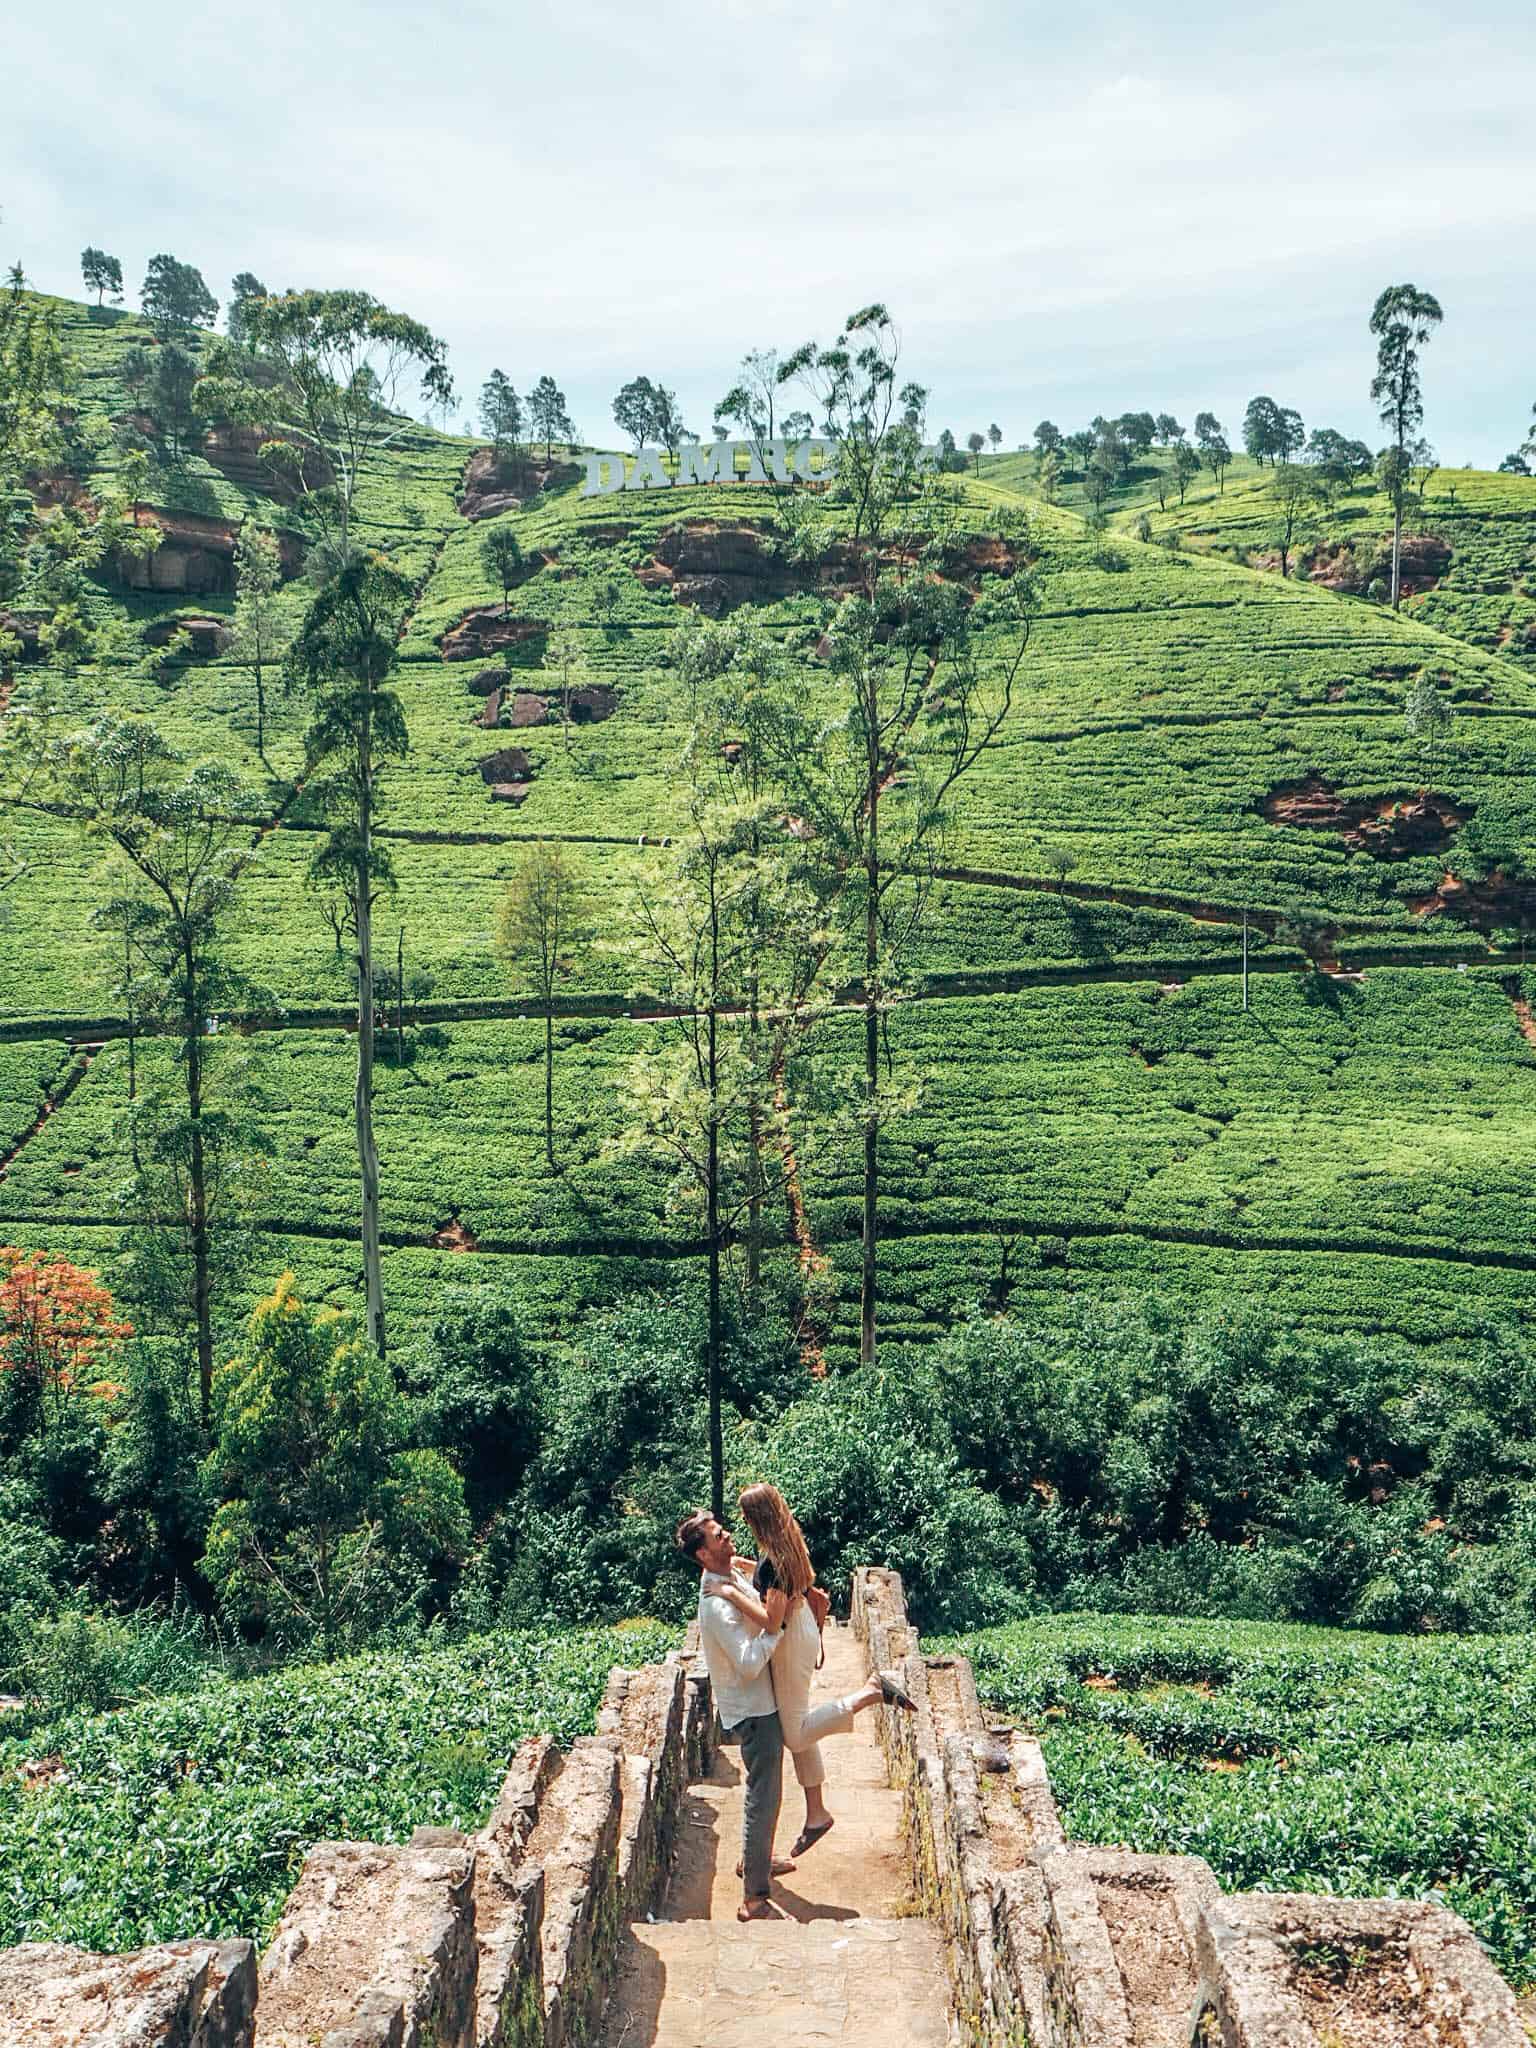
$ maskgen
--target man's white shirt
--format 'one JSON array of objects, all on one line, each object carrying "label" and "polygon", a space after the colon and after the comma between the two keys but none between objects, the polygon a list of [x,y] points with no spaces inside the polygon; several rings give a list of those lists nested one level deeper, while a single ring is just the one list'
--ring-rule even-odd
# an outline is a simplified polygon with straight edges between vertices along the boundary
[{"label": "man's white shirt", "polygon": [[728,1582],[723,1576],[706,1572],[701,1575],[698,1614],[704,1658],[722,1725],[729,1730],[748,1719],[774,1713],[776,1708],[768,1664],[782,1637],[782,1632],[758,1631],[750,1625],[735,1606],[715,1590]]}]

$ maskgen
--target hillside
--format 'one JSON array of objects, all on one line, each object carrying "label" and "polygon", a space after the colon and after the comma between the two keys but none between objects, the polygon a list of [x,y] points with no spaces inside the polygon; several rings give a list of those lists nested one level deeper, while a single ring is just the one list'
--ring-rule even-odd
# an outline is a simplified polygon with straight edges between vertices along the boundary
[{"label": "hillside", "polygon": [[[1266,484],[1242,474],[1152,521],[1185,537],[1183,550],[1089,534],[1073,511],[1039,504],[1023,457],[989,458],[957,488],[976,536],[1027,515],[1042,607],[1006,727],[965,786],[915,984],[891,1031],[926,1079],[920,1107],[886,1132],[890,1236],[882,1254],[892,1334],[932,1335],[972,1301],[1155,1287],[1189,1301],[1262,1296],[1291,1317],[1446,1342],[1498,1315],[1527,1318],[1536,1260],[1521,1224],[1536,1186],[1536,1063],[1517,990],[1525,891],[1505,880],[1468,888],[1526,845],[1536,677],[1517,660],[1519,576],[1536,545],[1536,482],[1445,472],[1432,483],[1425,515],[1452,540],[1451,572],[1399,615],[1227,559],[1261,545]],[[687,725],[668,649],[688,604],[753,607],[824,696],[810,597],[776,553],[766,506],[743,486],[584,499],[569,471],[522,506],[480,520],[459,509],[473,444],[405,423],[362,500],[361,529],[417,586],[397,672],[412,748],[388,784],[385,828],[400,886],[381,908],[380,951],[419,978],[412,1058],[381,1070],[378,1107],[389,1291],[410,1322],[468,1243],[513,1280],[541,1343],[559,1338],[581,1307],[684,1269],[697,1245],[658,1168],[612,1153],[624,1062],[660,1032],[620,952],[632,886],[658,873],[686,802],[677,767]],[[240,518],[294,524],[248,455],[216,433],[179,467],[154,470],[160,590],[93,585],[88,608],[124,633],[72,686],[79,720],[112,707],[150,716],[190,757],[215,752],[257,791],[239,962],[283,1007],[254,1049],[269,1167],[257,1204],[267,1261],[340,1298],[355,1285],[347,973],[304,877],[318,824],[300,789],[302,706],[279,700],[260,761],[250,684],[217,635],[232,613],[227,557]],[[127,1062],[108,941],[90,925],[92,854],[69,819],[32,815],[17,830],[28,870],[0,939],[0,1234],[105,1262],[116,1242]],[[540,1031],[492,950],[497,898],[523,848],[543,837],[563,840],[602,902],[607,942],[582,956],[558,1030],[557,1113],[568,1172],[550,1175],[540,1148]],[[803,1191],[814,1249],[857,1281],[857,1189],[844,1163],[812,1149]],[[124,412],[121,366],[143,323],[65,308],[89,416]],[[1427,670],[1458,714],[1433,774],[1403,726],[1404,693]],[[515,532],[526,561],[506,618],[479,554],[493,522]],[[540,664],[567,628],[581,652],[578,722],[558,721],[558,678]],[[144,638],[199,618],[201,657],[148,673]],[[844,1296],[826,1307],[826,1344],[838,1356],[858,1318]],[[1236,973],[1247,914],[1255,975],[1246,1014]],[[1368,531],[1381,513],[1368,495],[1342,508]],[[1304,941],[1331,973],[1304,979]],[[296,577],[284,601],[297,619],[308,587]]]}]

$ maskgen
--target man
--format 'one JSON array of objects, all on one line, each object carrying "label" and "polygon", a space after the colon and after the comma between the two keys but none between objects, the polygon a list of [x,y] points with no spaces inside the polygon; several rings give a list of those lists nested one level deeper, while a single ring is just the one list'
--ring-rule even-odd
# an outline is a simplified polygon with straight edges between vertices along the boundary
[{"label": "man", "polygon": [[697,1510],[677,1526],[676,1545],[701,1571],[698,1613],[704,1657],[722,1727],[740,1743],[746,1774],[742,1864],[743,1896],[737,1916],[742,1922],[775,1916],[770,1897],[772,1876],[795,1866],[773,1863],[772,1848],[782,1792],[783,1740],[767,1665],[782,1637],[787,1600],[782,1592],[770,1590],[764,1598],[770,1627],[759,1632],[717,1590],[731,1579],[734,1556],[732,1540],[719,1521],[706,1511]]}]

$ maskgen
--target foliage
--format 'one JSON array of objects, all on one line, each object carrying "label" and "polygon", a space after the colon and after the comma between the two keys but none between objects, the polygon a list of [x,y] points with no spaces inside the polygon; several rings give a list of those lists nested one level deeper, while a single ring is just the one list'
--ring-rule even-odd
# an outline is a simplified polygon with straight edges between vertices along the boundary
[{"label": "foliage", "polygon": [[423,396],[441,405],[452,403],[445,344],[418,321],[387,308],[364,291],[311,290],[242,300],[242,339],[216,347],[210,358],[204,403],[233,420],[259,426],[268,433],[262,459],[278,467],[344,556],[349,546],[354,509],[363,482],[384,451],[400,440],[404,425],[395,410],[408,376],[418,376]]},{"label": "foliage", "polygon": [[576,429],[568,413],[565,395],[550,376],[546,374],[539,378],[528,397],[529,426],[531,438],[544,441],[546,461],[552,458],[554,442],[558,440],[572,445],[577,438]]},{"label": "foliage", "polygon": [[631,437],[637,452],[649,441],[653,441],[675,454],[681,441],[692,436],[683,424],[675,393],[659,382],[640,376],[623,385],[613,402],[613,416],[620,429]]},{"label": "foliage", "polygon": [[123,295],[123,274],[120,260],[93,246],[88,246],[81,254],[81,272],[86,289],[97,291],[99,308],[103,303],[105,296],[110,293],[115,302],[121,302]]},{"label": "foliage", "polygon": [[212,1520],[204,1568],[231,1620],[293,1642],[314,1643],[327,1657],[371,1634],[419,1599],[425,1572],[460,1555],[469,1538],[462,1483],[438,1452],[407,1448],[408,1410],[382,1361],[349,1320],[330,1309],[312,1310],[298,1299],[290,1273],[252,1314],[246,1346],[219,1374],[215,1460],[223,1500]]},{"label": "foliage", "polygon": [[[548,1731],[564,1744],[590,1729],[612,1664],[644,1662],[674,1644],[676,1632],[643,1622],[618,1630],[502,1635],[294,1670],[147,1702],[110,1715],[66,1714],[0,1743],[0,1945],[47,1938],[114,1950],[181,1936],[269,1938],[307,1847],[321,1839],[406,1840],[418,1824],[476,1828],[484,1822],[511,1750],[528,1734]],[[35,1791],[24,1789],[16,1765],[48,1750],[66,1758],[66,1773]]]},{"label": "foliage", "polygon": [[140,292],[141,309],[164,342],[176,336],[189,336],[198,328],[211,328],[218,313],[218,302],[208,290],[199,269],[164,253],[151,257]]},{"label": "foliage", "polygon": [[510,591],[524,563],[523,551],[515,533],[510,527],[497,523],[489,528],[481,545],[481,561],[487,575],[501,585],[503,618],[508,616],[510,608]]},{"label": "foliage", "polygon": [[982,1698],[1039,1733],[1066,1830],[1073,1839],[1206,1858],[1224,1888],[1422,1897],[1463,1913],[1517,1987],[1536,1979],[1536,1912],[1525,1788],[1536,1760],[1530,1724],[1534,1665],[1527,1637],[1432,1639],[1409,1642],[1311,1629],[1059,1615],[989,1630],[953,1644],[972,1658]]},{"label": "foliage", "polygon": [[0,1413],[4,1441],[11,1445],[58,1420],[71,1402],[88,1396],[103,1401],[114,1400],[122,1388],[112,1377],[121,1343],[132,1334],[130,1325],[118,1317],[112,1296],[93,1274],[64,1259],[11,1246],[0,1246]]},{"label": "foliage", "polygon": [[513,385],[501,369],[493,369],[480,393],[480,418],[483,431],[491,437],[498,461],[515,453],[521,441],[524,422],[523,406]]},{"label": "foliage", "polygon": [[386,685],[395,663],[399,624],[411,593],[404,579],[380,558],[349,557],[317,597],[286,657],[287,673],[311,696],[312,714],[305,741],[310,793],[330,827],[309,860],[309,877],[329,899],[328,913],[339,953],[347,936],[353,940],[358,1039],[355,1112],[369,1341],[381,1354],[386,1341],[379,1251],[378,1166],[372,1114],[375,988],[373,914],[376,895],[394,882],[393,862],[378,836],[382,778],[389,764],[405,756],[409,742],[399,696]]},{"label": "foliage", "polygon": [[554,1010],[557,987],[571,974],[576,958],[593,934],[593,904],[564,848],[553,842],[539,842],[522,857],[498,909],[497,947],[511,972],[539,994],[545,1017],[545,1149],[549,1166],[555,1170],[553,1091]]},{"label": "foliage", "polygon": [[233,654],[251,676],[256,698],[256,743],[258,755],[265,759],[266,679],[268,670],[280,665],[285,649],[282,608],[277,598],[282,576],[279,541],[272,530],[247,521],[237,538],[234,564],[236,593]]},{"label": "foliage", "polygon": [[960,1626],[979,1617],[1027,1613],[1037,1606],[1027,1532],[996,1495],[985,1491],[964,1468],[946,1413],[928,1398],[931,1388],[898,1365],[814,1381],[800,1399],[744,1436],[733,1459],[738,1484],[769,1478],[786,1494],[804,1528],[821,1579],[841,1594],[855,1565],[880,1562],[903,1573],[917,1614],[930,1626]]},{"label": "foliage", "polygon": [[540,1386],[521,1333],[519,1303],[511,1290],[494,1282],[448,1282],[439,1294],[430,1328],[401,1357],[398,1370],[403,1386],[417,1404],[417,1421],[413,1432],[424,1444],[442,1451],[463,1476],[469,1508],[477,1523],[505,1506],[516,1492],[540,1442],[543,1414]]}]

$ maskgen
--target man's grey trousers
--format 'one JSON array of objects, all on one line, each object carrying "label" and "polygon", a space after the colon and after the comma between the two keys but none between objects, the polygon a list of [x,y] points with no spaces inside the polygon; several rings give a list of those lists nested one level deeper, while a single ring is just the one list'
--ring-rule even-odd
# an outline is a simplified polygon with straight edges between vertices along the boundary
[{"label": "man's grey trousers", "polygon": [[781,1802],[783,1739],[777,1712],[749,1718],[735,1726],[729,1733],[739,1741],[746,1773],[743,1838],[743,1889],[746,1897],[766,1897],[771,1890],[773,1841]]}]

